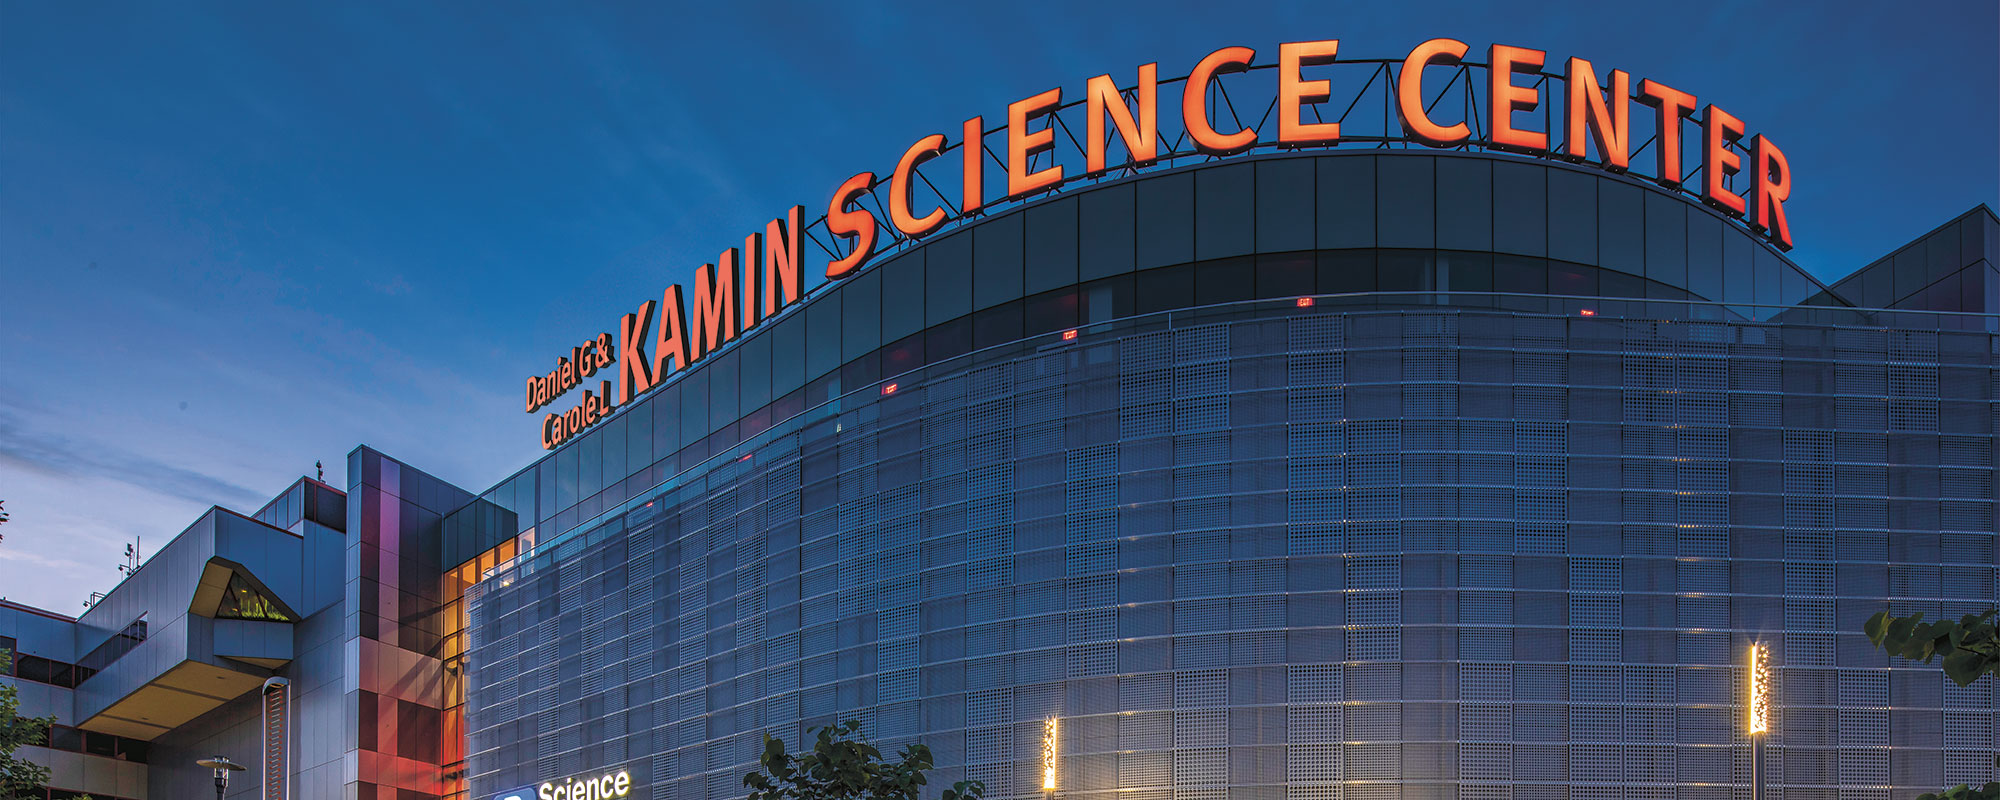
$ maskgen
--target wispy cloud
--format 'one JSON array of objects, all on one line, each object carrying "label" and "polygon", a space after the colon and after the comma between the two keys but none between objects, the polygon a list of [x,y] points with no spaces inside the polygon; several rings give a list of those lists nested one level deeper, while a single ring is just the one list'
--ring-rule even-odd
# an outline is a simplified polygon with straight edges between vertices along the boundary
[{"label": "wispy cloud", "polygon": [[221,505],[252,509],[261,502],[258,493],[230,481],[200,471],[168,463],[122,448],[67,436],[24,423],[24,416],[36,416],[33,411],[0,399],[0,463],[53,476],[105,478],[169,495],[201,499]]}]

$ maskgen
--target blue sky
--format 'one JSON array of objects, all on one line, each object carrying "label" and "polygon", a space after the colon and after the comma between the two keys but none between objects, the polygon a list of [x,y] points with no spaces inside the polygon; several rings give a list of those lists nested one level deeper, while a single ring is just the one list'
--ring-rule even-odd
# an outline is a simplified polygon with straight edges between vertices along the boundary
[{"label": "blue sky", "polygon": [[477,491],[537,456],[536,421],[520,412],[520,380],[740,236],[795,202],[815,209],[844,177],[865,169],[886,172],[911,141],[1031,94],[1157,60],[1168,77],[1224,44],[1256,46],[1265,61],[1280,40],[1339,37],[1343,57],[1398,57],[1431,36],[1530,46],[1651,77],[1723,105],[1784,146],[1797,176],[1789,210],[1799,264],[1834,278],[1981,202],[2000,207],[2000,21],[1990,0],[1913,3],[1423,3],[1047,4],[288,3],[68,4],[0,0],[0,424],[0,496],[14,520],[0,529],[0,596],[66,612],[115,583],[123,543],[138,534],[154,550],[213,503],[249,511],[323,459],[330,482],[344,486],[344,454],[364,442]]}]

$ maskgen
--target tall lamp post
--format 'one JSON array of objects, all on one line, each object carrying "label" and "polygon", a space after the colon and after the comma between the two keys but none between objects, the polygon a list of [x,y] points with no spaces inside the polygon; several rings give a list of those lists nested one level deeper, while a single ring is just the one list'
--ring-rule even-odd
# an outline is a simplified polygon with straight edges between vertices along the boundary
[{"label": "tall lamp post", "polygon": [[1751,768],[1753,788],[1752,800],[1765,800],[1765,781],[1763,771],[1764,744],[1768,733],[1771,707],[1769,649],[1761,644],[1754,644],[1749,647],[1748,660],[1749,687],[1747,729],[1752,745],[1752,759]]},{"label": "tall lamp post", "polygon": [[243,771],[247,768],[235,763],[224,756],[219,755],[212,758],[199,760],[195,762],[200,766],[211,768],[214,773],[214,780],[217,800],[223,800],[228,781],[229,772]]},{"label": "tall lamp post", "polygon": [[1041,789],[1046,800],[1054,800],[1057,796],[1057,732],[1058,724],[1057,717],[1051,715],[1045,719],[1042,746],[1042,769],[1043,777]]}]

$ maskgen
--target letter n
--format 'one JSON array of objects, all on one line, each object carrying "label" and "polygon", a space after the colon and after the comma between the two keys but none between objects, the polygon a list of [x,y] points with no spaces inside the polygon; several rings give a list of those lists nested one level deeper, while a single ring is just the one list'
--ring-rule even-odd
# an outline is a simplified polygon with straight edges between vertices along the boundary
[{"label": "letter n", "polygon": [[[802,206],[795,205],[788,212],[785,220],[774,219],[767,225],[763,261],[763,317],[769,318],[786,305],[800,298],[800,283],[802,250]],[[745,263],[745,269],[751,269],[752,265]]]}]

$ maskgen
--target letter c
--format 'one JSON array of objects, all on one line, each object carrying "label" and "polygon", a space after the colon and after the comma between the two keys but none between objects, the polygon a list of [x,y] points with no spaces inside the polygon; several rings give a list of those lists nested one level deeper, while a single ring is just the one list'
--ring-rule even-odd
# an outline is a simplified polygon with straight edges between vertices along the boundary
[{"label": "letter c", "polygon": [[1422,87],[1423,69],[1433,63],[1457,64],[1468,51],[1467,44],[1447,37],[1427,41],[1412,50],[1402,65],[1397,93],[1401,122],[1406,135],[1432,147],[1448,147],[1467,140],[1470,134],[1468,126],[1463,122],[1441,127],[1426,115]]},{"label": "letter c", "polygon": [[912,178],[918,166],[940,154],[945,140],[942,134],[932,134],[917,141],[903,155],[892,176],[892,185],[889,200],[889,211],[892,222],[899,232],[912,239],[920,238],[934,231],[945,222],[947,212],[942,208],[936,208],[921,217],[916,217],[912,210]]},{"label": "letter c", "polygon": [[1203,58],[1186,80],[1183,99],[1183,127],[1200,151],[1214,155],[1227,155],[1249,149],[1256,143],[1257,131],[1247,128],[1228,134],[1219,133],[1209,124],[1205,94],[1211,82],[1218,75],[1246,71],[1254,57],[1254,50],[1246,47],[1234,46],[1220,49]]}]

